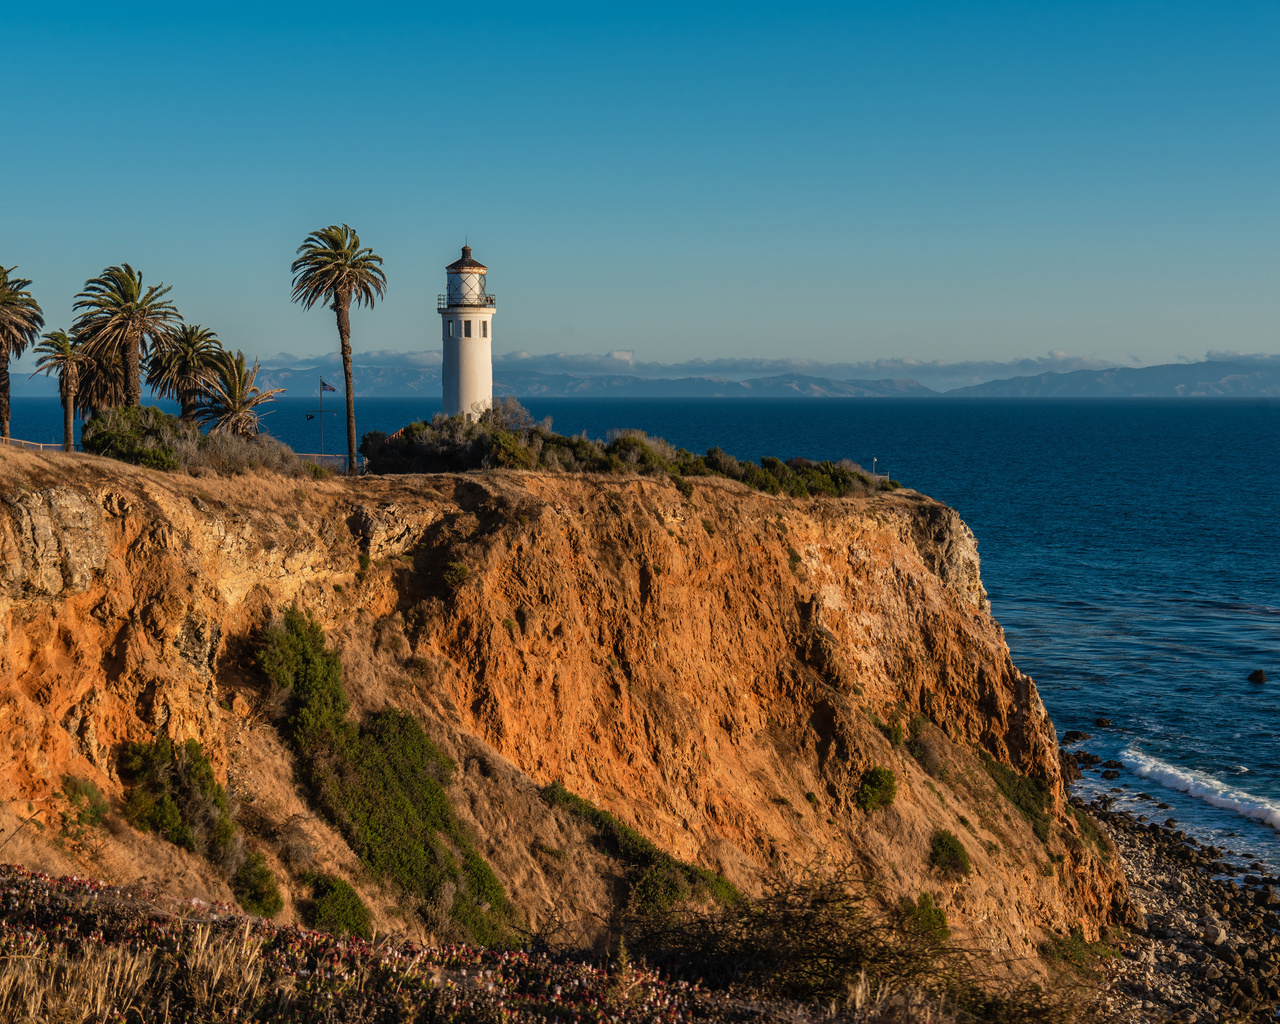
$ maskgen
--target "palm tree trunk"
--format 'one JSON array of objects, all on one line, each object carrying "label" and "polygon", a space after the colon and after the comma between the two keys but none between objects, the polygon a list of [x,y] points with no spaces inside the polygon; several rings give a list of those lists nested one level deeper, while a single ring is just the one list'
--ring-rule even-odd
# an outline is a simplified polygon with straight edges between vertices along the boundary
[{"label": "palm tree trunk", "polygon": [[126,339],[125,368],[126,372],[125,389],[125,405],[129,407],[136,407],[141,403],[140,356],[141,336],[130,332]]},{"label": "palm tree trunk", "polygon": [[0,437],[7,441],[10,436],[10,388],[9,351],[0,346]]},{"label": "palm tree trunk", "polygon": [[339,333],[346,397],[348,456],[348,476],[357,476],[357,447],[351,357],[349,309],[350,305],[350,294],[336,296],[333,306],[336,314]]},{"label": "palm tree trunk", "polygon": [[[62,383],[62,399],[64,422],[64,452],[74,452],[74,426],[75,382],[64,376]],[[68,372],[64,370],[64,374]]]}]

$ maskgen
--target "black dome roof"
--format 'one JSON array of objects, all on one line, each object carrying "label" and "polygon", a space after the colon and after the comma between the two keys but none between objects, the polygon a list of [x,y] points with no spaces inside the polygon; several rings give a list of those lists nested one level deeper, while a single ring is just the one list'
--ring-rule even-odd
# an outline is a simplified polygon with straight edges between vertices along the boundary
[{"label": "black dome roof", "polygon": [[487,271],[486,266],[471,258],[471,247],[465,244],[462,248],[462,257],[453,263],[449,264],[445,269],[450,272],[477,271],[483,272]]}]

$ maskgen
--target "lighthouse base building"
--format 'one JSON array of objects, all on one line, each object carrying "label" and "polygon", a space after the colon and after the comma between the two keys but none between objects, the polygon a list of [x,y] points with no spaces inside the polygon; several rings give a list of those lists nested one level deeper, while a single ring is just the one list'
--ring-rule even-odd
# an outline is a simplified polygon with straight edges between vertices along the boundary
[{"label": "lighthouse base building", "polygon": [[492,319],[496,310],[495,297],[487,293],[486,281],[487,267],[472,258],[470,246],[463,246],[461,259],[447,266],[447,292],[438,297],[438,311],[442,319],[442,361],[443,411],[447,416],[464,415],[473,419],[492,406]]}]

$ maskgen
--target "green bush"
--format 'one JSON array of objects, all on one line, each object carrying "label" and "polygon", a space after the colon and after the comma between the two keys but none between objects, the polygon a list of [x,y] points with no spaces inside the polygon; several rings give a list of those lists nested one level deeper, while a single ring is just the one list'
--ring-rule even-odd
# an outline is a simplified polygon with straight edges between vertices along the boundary
[{"label": "green bush", "polygon": [[908,897],[903,897],[898,905],[896,914],[899,925],[905,930],[931,937],[940,943],[949,939],[950,932],[944,911],[935,906],[934,899],[930,893],[922,892],[914,902]]},{"label": "green bush", "polygon": [[82,428],[82,444],[85,451],[149,468],[171,470],[178,468],[182,464],[176,447],[179,440],[193,440],[199,436],[199,429],[153,406],[133,406],[125,408],[95,411]]},{"label": "green bush", "polygon": [[78,829],[82,829],[100,826],[107,818],[109,811],[109,804],[99,788],[91,781],[69,774],[63,776],[63,793],[72,807],[73,813],[68,822]]},{"label": "green bush", "polygon": [[137,406],[95,411],[82,428],[82,443],[85,451],[153,469],[167,470],[203,468],[229,474],[264,469],[294,477],[327,475],[320,468],[300,458],[287,446],[264,434],[253,437],[239,437],[226,433],[202,434],[199,428],[154,406]]},{"label": "green bush", "polygon": [[197,740],[190,739],[176,747],[167,736],[158,736],[154,742],[126,743],[120,762],[121,773],[131,785],[126,798],[125,818],[142,832],[155,832],[167,840],[228,869],[233,868],[239,853],[235,826],[224,789],[216,780],[212,766]]},{"label": "green bush", "polygon": [[474,848],[456,815],[445,790],[456,766],[428,737],[414,718],[390,707],[360,723],[348,720],[349,707],[337,654],[327,648],[323,630],[296,608],[289,608],[281,625],[268,629],[258,661],[273,686],[292,695],[285,734],[299,757],[299,772],[322,812],[341,830],[360,859],[376,876],[392,881],[426,904],[451,885],[455,893],[448,912],[470,939],[485,945],[502,945],[511,941],[507,923],[513,910],[500,882]]},{"label": "green bush", "polygon": [[283,902],[277,882],[262,853],[256,851],[247,857],[232,877],[232,888],[237,900],[246,911],[264,917],[272,917],[282,909]]},{"label": "green bush", "polygon": [[1084,939],[1082,929],[1077,925],[1067,937],[1053,935],[1039,947],[1039,952],[1045,961],[1070,967],[1083,977],[1095,980],[1100,974],[1096,969],[1099,960],[1120,957],[1120,953],[1104,942],[1089,942]]},{"label": "green bush", "polygon": [[1048,843],[1051,821],[1045,810],[1049,803],[1050,795],[1047,786],[1042,781],[1023,776],[996,760],[984,750],[978,750],[979,757],[985,769],[995,782],[999,790],[1020,812],[1031,824],[1033,832],[1041,842]]},{"label": "green bush", "polygon": [[735,887],[720,875],[678,860],[611,814],[568,790],[559,779],[541,791],[542,798],[549,806],[565,808],[570,814],[596,828],[598,846],[606,853],[628,865],[630,869],[631,901],[635,909],[649,912],[667,909],[690,896],[705,893],[721,904],[741,899]]},{"label": "green bush", "polygon": [[948,830],[936,829],[931,836],[929,861],[930,865],[938,869],[945,874],[955,874],[967,876],[971,873],[971,864],[967,852],[957,836]]},{"label": "green bush", "polygon": [[336,935],[355,935],[367,940],[372,938],[372,914],[354,888],[344,880],[328,875],[315,875],[310,878],[313,899],[303,906],[304,917],[309,927]]},{"label": "green bush", "polygon": [[891,769],[877,766],[867,770],[864,774],[856,798],[857,807],[870,814],[877,809],[891,805],[896,796],[896,777]]}]

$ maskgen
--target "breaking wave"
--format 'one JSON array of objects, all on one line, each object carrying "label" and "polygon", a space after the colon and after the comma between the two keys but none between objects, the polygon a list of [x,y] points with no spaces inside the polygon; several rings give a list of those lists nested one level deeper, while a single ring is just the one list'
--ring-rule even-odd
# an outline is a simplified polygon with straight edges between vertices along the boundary
[{"label": "breaking wave", "polygon": [[1121,761],[1139,777],[1150,779],[1167,788],[1186,794],[1212,806],[1233,811],[1242,816],[1263,822],[1272,828],[1280,831],[1280,806],[1228,785],[1205,773],[1174,766],[1128,747],[1120,756]]}]

